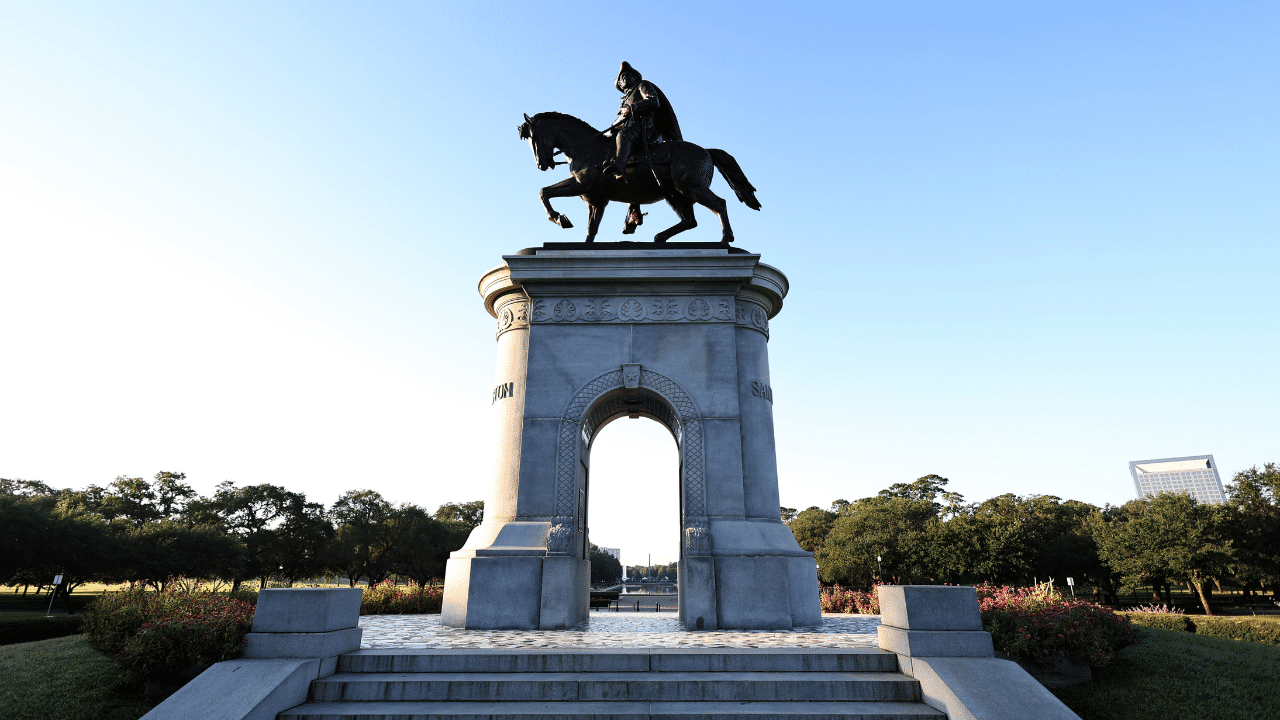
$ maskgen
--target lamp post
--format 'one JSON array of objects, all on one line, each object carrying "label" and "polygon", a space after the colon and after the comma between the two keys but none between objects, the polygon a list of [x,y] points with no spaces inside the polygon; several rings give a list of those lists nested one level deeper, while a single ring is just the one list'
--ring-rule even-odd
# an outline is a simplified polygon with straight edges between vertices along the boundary
[{"label": "lamp post", "polygon": [[877,554],[876,561],[877,559],[878,577],[877,577],[879,584],[883,584],[883,575],[881,563],[881,556]]}]

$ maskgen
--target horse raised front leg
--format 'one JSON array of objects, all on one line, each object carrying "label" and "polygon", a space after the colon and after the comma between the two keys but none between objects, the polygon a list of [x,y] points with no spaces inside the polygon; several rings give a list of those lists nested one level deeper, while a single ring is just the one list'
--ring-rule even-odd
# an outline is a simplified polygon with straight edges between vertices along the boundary
[{"label": "horse raised front leg", "polygon": [[570,197],[582,195],[582,187],[575,178],[570,177],[556,184],[542,188],[539,194],[542,203],[547,213],[548,219],[563,228],[567,229],[574,227],[567,217],[555,211],[548,200],[557,197]]}]

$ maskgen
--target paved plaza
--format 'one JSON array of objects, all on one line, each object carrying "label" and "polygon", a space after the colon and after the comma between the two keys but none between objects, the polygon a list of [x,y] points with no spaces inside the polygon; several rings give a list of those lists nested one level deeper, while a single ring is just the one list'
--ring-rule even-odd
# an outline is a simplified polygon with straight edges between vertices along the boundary
[{"label": "paved plaza", "polygon": [[361,616],[358,624],[363,630],[362,648],[475,648],[498,649],[584,648],[877,648],[877,630],[881,617],[868,615],[823,614],[821,625],[783,630],[724,630],[693,632],[680,630],[676,613],[592,611],[587,620],[570,630],[473,630],[444,626],[439,615],[395,615]]}]

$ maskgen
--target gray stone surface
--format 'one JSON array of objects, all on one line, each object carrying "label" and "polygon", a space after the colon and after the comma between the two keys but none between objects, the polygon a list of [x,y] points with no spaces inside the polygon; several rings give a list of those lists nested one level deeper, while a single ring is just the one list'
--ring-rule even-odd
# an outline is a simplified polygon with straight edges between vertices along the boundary
[{"label": "gray stone surface", "polygon": [[274,720],[278,714],[305,701],[312,681],[318,679],[321,663],[319,659],[239,659],[215,664],[146,714],[145,720]]},{"label": "gray stone surface", "polygon": [[943,714],[925,705],[910,703],[855,702],[774,703],[764,702],[551,702],[497,703],[452,701],[448,702],[414,702],[376,703],[366,702],[314,703],[280,714],[281,720],[371,720],[378,718],[401,720],[440,720],[444,718],[472,720],[564,720],[572,718],[599,720],[658,720],[714,717],[718,720],[767,720],[774,718],[789,720],[912,720],[916,718],[943,718]]},{"label": "gray stone surface", "polygon": [[324,632],[356,627],[363,590],[357,588],[268,588],[259,592],[252,629],[256,633],[307,633]]},{"label": "gray stone surface", "polygon": [[904,671],[919,681],[925,703],[945,712],[950,720],[1024,720],[1028,718],[1039,720],[1080,720],[1074,713],[1016,664],[1008,660],[969,658],[918,658],[911,658]]},{"label": "gray stone surface", "polygon": [[671,247],[643,251],[547,248],[504,257],[504,264],[483,276],[479,288],[486,307],[497,321],[497,368],[492,408],[497,451],[484,520],[447,564],[443,622],[465,628],[550,629],[572,627],[587,617],[585,573],[569,559],[585,561],[589,454],[594,433],[614,418],[640,414],[658,420],[676,436],[681,460],[680,503],[671,509],[682,514],[681,616],[687,629],[741,628],[785,628],[815,623],[820,615],[815,572],[793,558],[813,562],[778,516],[778,482],[768,358],[769,320],[778,314],[788,289],[786,277],[751,253]]},{"label": "gray stone surface", "polygon": [[880,585],[878,589],[882,621],[884,625],[910,630],[982,630],[982,623],[975,589],[971,587],[945,586],[904,586]]},{"label": "gray stone surface", "polygon": [[882,624],[877,628],[879,647],[896,653],[903,673],[920,681],[924,703],[946,713],[951,720],[1079,720],[1074,714],[1017,664],[995,658],[990,634],[983,631],[976,591],[970,587],[930,586],[879,586],[879,594]]},{"label": "gray stone surface", "polygon": [[314,682],[309,696],[312,701],[535,701],[766,701],[770,702],[859,701],[919,702],[919,684],[896,671],[888,672],[837,672],[807,671],[785,672],[717,671],[583,672],[341,673]]},{"label": "gray stone surface", "polygon": [[362,631],[359,627],[350,627],[345,629],[326,632],[292,633],[269,633],[251,632],[247,634],[243,656],[249,658],[329,658],[360,648]]},{"label": "gray stone surface", "polygon": [[968,631],[906,630],[882,624],[878,629],[879,647],[901,655],[916,657],[966,657],[983,658],[994,657],[994,652],[991,634],[983,630]]},{"label": "gray stone surface", "polygon": [[860,651],[876,649],[878,616],[823,614],[820,625],[776,630],[723,629],[703,632],[687,632],[674,613],[592,611],[588,620],[569,630],[487,630],[460,628],[443,624],[439,615],[404,615],[362,616],[361,627],[364,631],[361,654],[386,650],[409,652],[438,648],[543,651],[558,649],[613,651],[621,649],[766,648],[781,650],[803,648],[808,652],[851,649]]}]

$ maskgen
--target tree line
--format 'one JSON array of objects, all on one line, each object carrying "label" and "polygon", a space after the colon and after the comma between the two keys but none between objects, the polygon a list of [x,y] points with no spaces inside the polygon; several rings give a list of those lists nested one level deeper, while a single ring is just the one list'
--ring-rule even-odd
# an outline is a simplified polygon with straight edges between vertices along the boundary
[{"label": "tree line", "polygon": [[243,583],[256,581],[260,589],[272,578],[289,585],[302,580],[327,575],[345,578],[351,586],[363,578],[372,584],[397,576],[425,585],[443,576],[448,553],[460,547],[483,516],[483,502],[445,503],[432,512],[410,503],[394,504],[372,489],[345,492],[329,509],[302,494],[274,484],[238,486],[229,481],[220,484],[209,498],[194,492],[183,473],[159,472],[151,479],[120,476],[105,487],[91,485],[82,490],[56,489],[40,481],[0,479],[0,584],[45,586],[60,574],[65,592],[87,582],[145,582],[161,590],[176,577],[226,579],[236,591]]},{"label": "tree line", "polygon": [[821,582],[863,588],[878,583],[909,584],[1028,584],[1072,577],[1079,588],[1089,587],[1099,601],[1115,603],[1121,587],[1152,586],[1154,602],[1170,603],[1173,584],[1186,587],[1209,613],[1213,590],[1226,582],[1242,589],[1247,599],[1280,586],[1280,466],[1270,463],[1237,473],[1227,487],[1225,504],[1201,504],[1186,494],[1166,493],[1102,507],[1048,495],[1002,495],[977,503],[966,503],[962,495],[947,490],[948,479],[932,474],[910,483],[897,483],[873,496],[855,501],[837,500],[829,508],[781,509],[783,518],[801,546],[815,555]]}]

